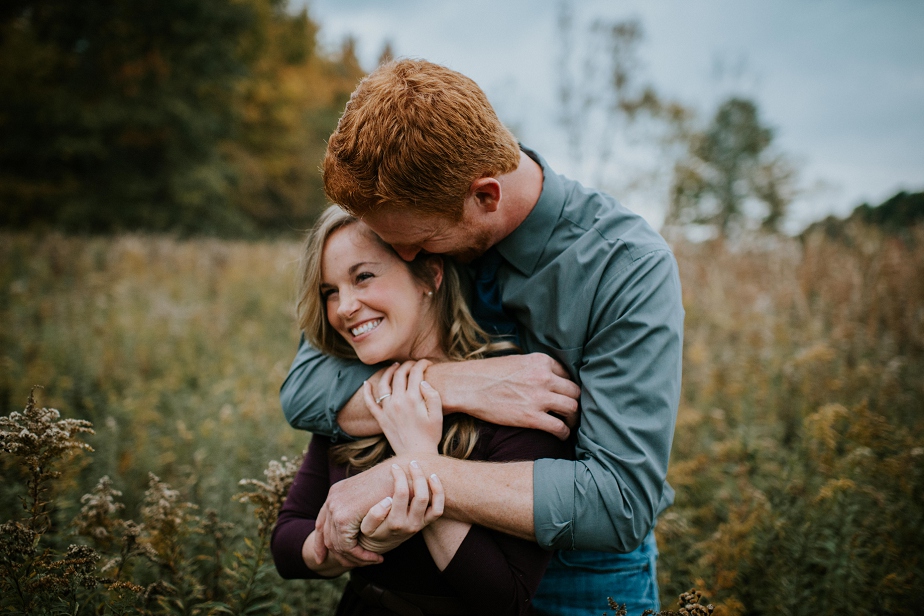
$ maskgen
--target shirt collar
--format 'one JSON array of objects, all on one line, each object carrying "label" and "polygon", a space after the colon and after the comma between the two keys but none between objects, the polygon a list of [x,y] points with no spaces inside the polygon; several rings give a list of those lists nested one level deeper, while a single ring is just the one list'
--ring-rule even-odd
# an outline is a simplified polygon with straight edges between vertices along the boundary
[{"label": "shirt collar", "polygon": [[543,177],[542,190],[539,198],[533,209],[527,217],[515,230],[496,245],[498,251],[505,260],[527,277],[532,274],[555,228],[563,210],[565,198],[565,192],[561,177],[551,170],[545,160],[537,153],[521,145],[521,150],[541,166]]}]

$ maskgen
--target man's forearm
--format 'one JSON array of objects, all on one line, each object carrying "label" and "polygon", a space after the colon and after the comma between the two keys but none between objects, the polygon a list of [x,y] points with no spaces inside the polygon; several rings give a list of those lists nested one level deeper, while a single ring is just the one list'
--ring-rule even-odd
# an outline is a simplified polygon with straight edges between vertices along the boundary
[{"label": "man's forearm", "polygon": [[[358,389],[342,409],[337,413],[337,423],[346,434],[358,438],[382,434],[382,430],[378,423],[369,411],[363,399],[362,389]],[[384,368],[374,375],[372,379],[380,376]]]},{"label": "man's forearm", "polygon": [[[439,477],[446,493],[445,516],[460,521],[476,524],[531,541],[535,541],[533,510],[533,462],[479,462],[463,460],[442,456],[433,455],[419,458],[419,462],[427,474],[434,473]],[[399,460],[399,464],[410,461]]]},{"label": "man's forearm", "polygon": [[[477,382],[477,387],[472,383],[468,383],[462,375],[467,367],[475,364],[464,365],[458,361],[432,365],[426,371],[427,380],[441,395],[445,414],[457,412],[470,412],[479,405],[472,399],[477,399],[475,391],[483,386],[483,382]],[[346,404],[337,414],[337,423],[344,432],[355,437],[365,437],[381,434],[382,430],[364,403],[361,389],[356,391]],[[383,393],[378,387],[379,380],[386,369],[382,368],[370,378],[376,398]]]},{"label": "man's forearm", "polygon": [[377,368],[355,361],[324,355],[302,339],[289,372],[280,389],[280,402],[287,421],[295,428],[338,439],[343,435],[337,420],[337,414],[349,401],[351,396],[361,387],[363,381],[371,377]]},{"label": "man's forearm", "polygon": [[[426,369],[425,378],[440,393],[444,414],[462,412],[491,423],[503,425],[539,429],[565,439],[570,432],[566,423],[573,425],[577,419],[577,398],[580,394],[580,388],[568,379],[565,370],[548,356],[536,353],[457,362],[446,362],[429,365]],[[356,438],[380,434],[381,430],[366,407],[360,390],[354,393],[337,415],[337,423],[341,430]],[[368,379],[377,398],[390,390],[380,382],[383,369]]]},{"label": "man's forearm", "polygon": [[[344,432],[352,436],[360,438],[382,434],[382,430],[378,423],[368,409],[363,399],[362,389],[360,387],[337,414],[337,423]],[[430,366],[426,373],[429,382],[445,397],[452,399],[458,399],[459,395],[453,395],[452,380],[453,368],[460,366],[460,363],[445,363],[440,367]],[[373,385],[373,393],[376,398],[389,390],[380,387],[379,380],[388,368],[382,368],[367,380]],[[444,406],[444,412],[464,411],[461,407],[450,408]]]}]

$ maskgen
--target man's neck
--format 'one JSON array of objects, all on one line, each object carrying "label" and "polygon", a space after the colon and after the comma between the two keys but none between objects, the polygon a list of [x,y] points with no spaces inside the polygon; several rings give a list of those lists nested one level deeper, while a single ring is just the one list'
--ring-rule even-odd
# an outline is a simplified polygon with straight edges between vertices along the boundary
[{"label": "man's neck", "polygon": [[541,166],[521,150],[519,166],[513,171],[498,177],[502,190],[502,206],[500,210],[503,217],[494,243],[499,242],[513,232],[529,215],[536,205],[542,192],[543,174]]}]

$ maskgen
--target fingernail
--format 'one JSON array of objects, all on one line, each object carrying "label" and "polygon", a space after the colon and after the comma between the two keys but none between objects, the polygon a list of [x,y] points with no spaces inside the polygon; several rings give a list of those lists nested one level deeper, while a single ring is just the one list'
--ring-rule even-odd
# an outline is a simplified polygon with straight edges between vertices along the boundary
[{"label": "fingernail", "polygon": [[394,463],[392,465],[393,470],[394,469],[401,470],[401,468],[398,464]]},{"label": "fingernail", "polygon": [[435,474],[431,474],[430,478],[438,481],[438,478],[436,474],[434,473]]},{"label": "fingernail", "polygon": [[384,498],[379,504],[384,507],[387,507],[391,505],[392,501],[392,497],[388,497]]},{"label": "fingernail", "polygon": [[428,389],[432,389],[431,385],[426,381],[421,381],[421,386],[422,386]]},{"label": "fingernail", "polygon": [[419,468],[419,466],[416,460],[412,461],[411,461],[410,465],[415,468]]}]

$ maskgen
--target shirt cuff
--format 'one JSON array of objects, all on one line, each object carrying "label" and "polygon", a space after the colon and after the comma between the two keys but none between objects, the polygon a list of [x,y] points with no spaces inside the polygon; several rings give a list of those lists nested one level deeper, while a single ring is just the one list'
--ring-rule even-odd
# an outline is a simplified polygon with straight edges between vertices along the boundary
[{"label": "shirt cuff", "polygon": [[340,441],[355,441],[356,438],[343,431],[337,421],[337,415],[352,397],[362,386],[363,382],[376,373],[380,366],[371,366],[363,364],[359,364],[346,368],[342,368],[337,371],[335,384],[329,388],[329,394],[327,402],[327,416],[331,418],[331,439],[334,444]]},{"label": "shirt cuff", "polygon": [[533,463],[534,517],[534,525],[537,542],[546,549],[569,550],[574,548],[574,493],[576,488],[575,475],[575,462],[570,460],[552,459],[539,459]]}]

